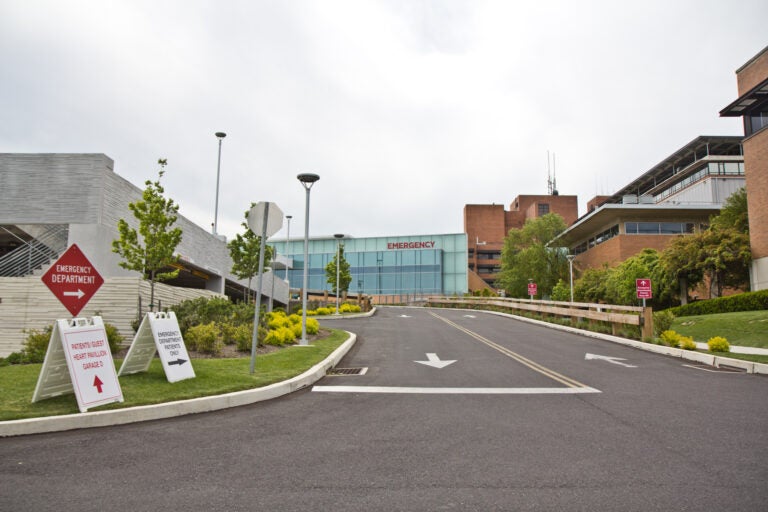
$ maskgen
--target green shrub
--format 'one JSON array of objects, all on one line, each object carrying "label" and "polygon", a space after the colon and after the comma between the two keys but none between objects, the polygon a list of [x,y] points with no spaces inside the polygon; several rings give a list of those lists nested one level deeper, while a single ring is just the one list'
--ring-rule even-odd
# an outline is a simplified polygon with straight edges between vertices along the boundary
[{"label": "green shrub", "polygon": [[669,330],[676,316],[669,310],[663,310],[665,311],[660,311],[653,314],[653,319],[654,333],[656,336],[660,336],[662,332]]},{"label": "green shrub", "polygon": [[302,318],[300,314],[292,314],[288,316],[288,318],[293,325],[300,324],[301,326]]},{"label": "green shrub", "polygon": [[356,305],[348,303],[345,303],[340,306],[340,312],[343,313],[357,313],[361,311],[360,305]]},{"label": "green shrub", "polygon": [[287,343],[292,343],[294,339],[294,334],[293,330],[287,327],[280,327],[273,330],[268,331],[266,336],[264,340],[264,344],[271,345],[281,346]]},{"label": "green shrub", "polygon": [[334,309],[325,307],[320,307],[315,310],[315,315],[322,316],[329,315],[335,312],[335,307]]},{"label": "green shrub", "polygon": [[768,290],[761,290],[756,292],[746,292],[731,296],[697,301],[681,306],[669,309],[676,317],[720,313],[763,310],[768,309]]},{"label": "green shrub", "polygon": [[710,352],[723,352],[725,353],[730,352],[730,346],[726,338],[718,336],[709,339],[707,343]]},{"label": "green shrub", "polygon": [[208,353],[216,355],[222,352],[223,344],[219,338],[220,334],[219,330],[214,322],[210,322],[206,324],[192,326],[188,329],[184,339],[188,349],[200,352]]},{"label": "green shrub", "polygon": [[679,339],[679,345],[681,349],[688,350],[696,350],[697,346],[692,337],[680,336]]},{"label": "green shrub", "polygon": [[316,319],[312,318],[308,318],[307,321],[306,329],[308,334],[316,334],[318,333],[320,328],[319,323]]},{"label": "green shrub", "polygon": [[665,330],[660,334],[660,338],[665,345],[675,348],[679,346],[680,340],[682,336],[672,330]]},{"label": "green shrub", "polygon": [[299,338],[302,336],[302,332],[303,328],[301,322],[297,323],[299,324],[292,324],[291,327],[290,327],[294,334],[294,339]]},{"label": "green shrub", "polygon": [[48,325],[41,331],[34,329],[22,331],[28,335],[21,350],[23,363],[43,363],[54,325]]},{"label": "green shrub", "polygon": [[251,349],[253,330],[253,323],[249,324],[241,324],[236,327],[233,333],[232,339],[236,345],[238,351],[247,351]]}]

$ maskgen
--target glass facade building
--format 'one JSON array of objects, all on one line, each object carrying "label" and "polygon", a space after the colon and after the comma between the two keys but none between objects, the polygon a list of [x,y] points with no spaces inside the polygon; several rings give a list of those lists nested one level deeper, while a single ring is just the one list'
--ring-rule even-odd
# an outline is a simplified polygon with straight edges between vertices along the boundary
[{"label": "glass facade building", "polygon": [[[363,238],[346,237],[340,240],[333,237],[309,239],[309,276],[308,289],[313,292],[331,290],[332,286],[327,282],[326,267],[335,258],[339,241],[344,246],[344,258],[350,265],[351,280],[348,292],[372,295],[399,295],[462,294],[467,291],[467,235],[463,233],[457,234]],[[299,289],[303,286],[304,260],[303,239],[291,239],[289,245],[285,240],[269,241],[279,254],[292,259],[292,268],[287,271],[291,289]]]}]

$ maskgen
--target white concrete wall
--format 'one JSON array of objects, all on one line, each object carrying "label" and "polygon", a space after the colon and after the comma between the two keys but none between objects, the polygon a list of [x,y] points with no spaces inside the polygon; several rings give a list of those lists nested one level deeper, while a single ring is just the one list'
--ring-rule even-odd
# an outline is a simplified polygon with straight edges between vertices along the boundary
[{"label": "white concrete wall", "polygon": [[[34,329],[41,330],[58,319],[68,319],[72,316],[37,275],[17,278],[0,278],[0,357],[4,357],[13,352],[20,350],[26,337],[23,330]],[[136,277],[110,277],[105,282],[80,313],[81,317],[94,316],[99,312],[105,322],[115,325],[129,344],[134,334],[130,323],[137,318],[138,297],[142,297],[143,309],[145,313],[149,304],[150,290],[149,282]],[[176,304],[184,300],[203,296],[210,297],[218,295],[210,291],[173,287],[156,282],[155,289],[156,300],[160,300],[163,308]]]}]

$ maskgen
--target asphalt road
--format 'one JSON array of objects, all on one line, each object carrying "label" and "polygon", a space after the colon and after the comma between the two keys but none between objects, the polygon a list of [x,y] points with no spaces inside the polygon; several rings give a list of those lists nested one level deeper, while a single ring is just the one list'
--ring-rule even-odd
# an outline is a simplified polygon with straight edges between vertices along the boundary
[{"label": "asphalt road", "polygon": [[369,319],[335,320],[333,325],[358,333],[358,343],[338,367],[368,369],[364,375],[328,376],[310,388],[276,400],[233,409],[141,424],[0,439],[0,511],[204,510],[209,511],[495,510],[646,511],[764,510],[768,499],[768,384],[766,377],[687,367],[683,361],[489,314],[388,307]]}]

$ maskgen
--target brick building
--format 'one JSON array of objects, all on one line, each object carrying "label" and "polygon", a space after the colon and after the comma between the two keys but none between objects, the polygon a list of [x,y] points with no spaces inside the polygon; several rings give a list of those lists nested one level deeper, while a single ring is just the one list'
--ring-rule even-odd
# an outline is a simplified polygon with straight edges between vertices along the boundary
[{"label": "brick building", "polygon": [[647,248],[663,250],[675,236],[699,232],[708,226],[710,217],[718,213],[727,198],[745,185],[744,168],[740,136],[700,136],[687,144],[611,196],[603,196],[589,201],[587,213],[575,222],[552,243],[556,246],[565,247],[576,256],[574,263],[578,269],[598,268],[605,264],[613,266]]},{"label": "brick building", "polygon": [[515,198],[508,211],[502,204],[487,205],[469,204],[464,206],[464,231],[467,235],[468,275],[469,291],[474,291],[489,287],[493,288],[501,267],[501,253],[505,238],[510,229],[521,228],[528,219],[534,219],[549,213],[556,213],[563,217],[568,226],[578,218],[577,196],[552,194],[554,195],[521,195]]},{"label": "brick building", "polygon": [[751,287],[753,291],[768,289],[768,46],[736,71],[739,98],[720,112],[721,117],[743,117],[745,136],[743,142],[744,162],[747,193],[751,248],[753,260],[751,270]]}]

